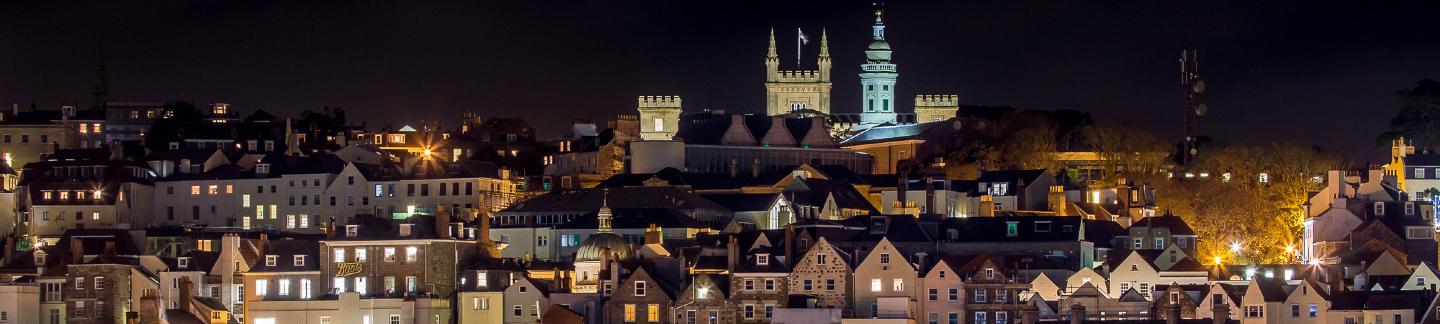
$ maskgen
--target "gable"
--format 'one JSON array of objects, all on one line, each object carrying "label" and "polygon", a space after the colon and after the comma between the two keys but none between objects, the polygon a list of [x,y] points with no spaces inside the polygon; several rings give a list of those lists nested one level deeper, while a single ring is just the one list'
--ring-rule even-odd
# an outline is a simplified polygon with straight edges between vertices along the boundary
[{"label": "gable", "polygon": [[1364,271],[1367,274],[1372,276],[1379,275],[1408,276],[1412,274],[1410,270],[1389,250],[1379,254]]},{"label": "gable", "polygon": [[915,269],[907,260],[907,256],[902,253],[890,242],[888,238],[882,238],[856,267],[856,272],[867,271],[896,271],[914,273]]},{"label": "gable", "polygon": [[1433,267],[1427,263],[1422,263],[1417,267],[1407,279],[1401,290],[1425,290],[1440,284],[1440,277],[1438,277]]}]

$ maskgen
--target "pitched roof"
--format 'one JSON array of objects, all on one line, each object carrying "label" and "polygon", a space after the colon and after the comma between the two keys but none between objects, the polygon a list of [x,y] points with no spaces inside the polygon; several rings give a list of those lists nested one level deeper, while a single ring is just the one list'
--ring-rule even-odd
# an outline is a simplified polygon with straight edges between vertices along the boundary
[{"label": "pitched roof", "polygon": [[[276,256],[275,266],[269,266],[262,260],[258,262],[251,268],[250,272],[286,272],[309,271],[319,271],[319,242],[304,240],[296,240],[286,239],[284,240],[269,240],[264,251],[265,256]],[[296,266],[293,259],[294,255],[305,255],[304,265]]]},{"label": "pitched roof", "polygon": [[1161,227],[1168,228],[1172,235],[1196,235],[1192,228],[1181,218],[1167,213],[1167,214],[1160,216],[1145,217],[1135,223],[1130,227]]},{"label": "pitched roof", "polygon": [[922,139],[926,133],[938,126],[950,124],[946,121],[940,122],[931,122],[916,124],[871,127],[841,142],[840,145],[846,146],[917,139]]}]

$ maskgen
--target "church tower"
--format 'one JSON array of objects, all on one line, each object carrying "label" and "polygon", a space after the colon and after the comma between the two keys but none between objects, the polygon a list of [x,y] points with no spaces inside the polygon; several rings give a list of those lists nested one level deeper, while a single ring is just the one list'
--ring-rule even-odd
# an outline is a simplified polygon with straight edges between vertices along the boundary
[{"label": "church tower", "polygon": [[875,20],[872,29],[872,40],[869,44],[866,51],[866,63],[861,65],[861,72],[859,76],[861,80],[862,96],[861,128],[866,128],[885,123],[896,124],[895,102],[894,89],[898,75],[896,65],[891,62],[891,47],[885,39],[885,26],[883,20],[883,10],[877,9],[875,13]]},{"label": "church tower", "polygon": [[820,50],[817,60],[817,70],[790,70],[781,70],[773,28],[770,34],[769,45],[765,60],[766,72],[766,99],[767,115],[773,116],[787,114],[794,110],[809,109],[830,115],[831,69],[831,60],[828,49],[828,41],[826,32],[822,30]]}]

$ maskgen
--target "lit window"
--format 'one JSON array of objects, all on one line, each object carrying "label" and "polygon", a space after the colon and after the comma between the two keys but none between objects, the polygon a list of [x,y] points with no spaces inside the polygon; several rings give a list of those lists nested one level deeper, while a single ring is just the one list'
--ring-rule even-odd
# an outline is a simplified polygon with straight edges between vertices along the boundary
[{"label": "lit window", "polygon": [[659,322],[660,313],[658,304],[647,304],[647,320],[650,322]]},{"label": "lit window", "polygon": [[218,193],[218,185],[209,185],[208,188],[208,194],[213,195],[219,194]]},{"label": "lit window", "polygon": [[383,260],[386,262],[396,262],[396,253],[395,248],[391,247],[386,247],[383,251],[384,256]]},{"label": "lit window", "polygon": [[407,263],[413,263],[418,261],[418,248],[413,246],[408,246],[410,247],[406,247],[406,254],[405,259]]},{"label": "lit window", "polygon": [[283,296],[287,296],[290,294],[290,290],[289,279],[280,279],[277,281],[278,287],[278,295]]},{"label": "lit window", "polygon": [[196,185],[192,185],[191,188],[191,195],[199,195],[200,193],[200,186]]},{"label": "lit window", "polygon": [[255,281],[255,296],[265,296],[268,290],[268,280],[264,279],[260,279]]}]

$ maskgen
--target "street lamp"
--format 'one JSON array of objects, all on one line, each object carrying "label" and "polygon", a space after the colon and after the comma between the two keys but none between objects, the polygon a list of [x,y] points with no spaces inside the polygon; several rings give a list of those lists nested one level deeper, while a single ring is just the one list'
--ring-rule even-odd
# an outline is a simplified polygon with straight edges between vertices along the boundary
[{"label": "street lamp", "polygon": [[1242,248],[1241,243],[1237,241],[1238,242],[1233,242],[1230,246],[1231,251],[1236,253],[1240,252]]}]

